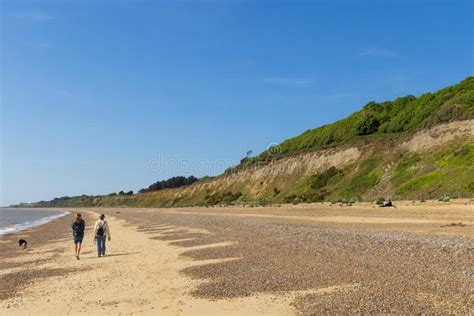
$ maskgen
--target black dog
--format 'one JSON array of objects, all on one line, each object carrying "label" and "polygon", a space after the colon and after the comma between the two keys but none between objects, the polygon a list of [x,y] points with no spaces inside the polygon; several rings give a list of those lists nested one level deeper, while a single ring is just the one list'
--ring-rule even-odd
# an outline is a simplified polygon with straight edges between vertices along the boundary
[{"label": "black dog", "polygon": [[27,241],[23,239],[20,239],[19,242],[19,246],[22,246],[24,250],[25,249],[27,248]]}]

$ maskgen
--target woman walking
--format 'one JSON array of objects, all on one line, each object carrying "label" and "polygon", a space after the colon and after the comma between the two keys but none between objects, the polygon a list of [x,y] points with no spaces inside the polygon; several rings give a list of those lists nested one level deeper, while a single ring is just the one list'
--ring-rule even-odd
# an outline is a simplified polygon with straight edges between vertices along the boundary
[{"label": "woman walking", "polygon": [[107,221],[105,221],[105,215],[101,214],[99,219],[95,224],[95,230],[94,239],[97,243],[98,257],[105,256],[106,246],[106,237],[109,241],[111,240],[111,236],[109,227]]},{"label": "woman walking", "polygon": [[73,234],[73,238],[75,246],[75,249],[76,259],[79,260],[82,242],[84,237],[85,223],[80,213],[77,213],[76,216],[75,220],[71,225],[72,230]]}]

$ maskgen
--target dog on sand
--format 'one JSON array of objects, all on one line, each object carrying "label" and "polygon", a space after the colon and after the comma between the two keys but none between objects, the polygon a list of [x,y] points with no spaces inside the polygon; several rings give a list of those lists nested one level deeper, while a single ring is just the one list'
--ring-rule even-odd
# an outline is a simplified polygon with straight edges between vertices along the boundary
[{"label": "dog on sand", "polygon": [[26,249],[27,247],[27,241],[23,239],[20,239],[19,242],[19,246],[22,247],[24,248],[22,249]]}]

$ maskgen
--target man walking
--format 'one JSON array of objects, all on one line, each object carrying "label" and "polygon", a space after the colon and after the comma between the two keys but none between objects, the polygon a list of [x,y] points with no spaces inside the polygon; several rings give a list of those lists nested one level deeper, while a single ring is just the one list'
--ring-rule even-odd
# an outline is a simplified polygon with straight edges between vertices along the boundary
[{"label": "man walking", "polygon": [[105,215],[101,214],[99,219],[95,224],[95,228],[94,239],[97,243],[98,257],[105,256],[106,246],[106,237],[109,241],[111,240],[111,236],[109,226],[106,220],[105,219]]}]

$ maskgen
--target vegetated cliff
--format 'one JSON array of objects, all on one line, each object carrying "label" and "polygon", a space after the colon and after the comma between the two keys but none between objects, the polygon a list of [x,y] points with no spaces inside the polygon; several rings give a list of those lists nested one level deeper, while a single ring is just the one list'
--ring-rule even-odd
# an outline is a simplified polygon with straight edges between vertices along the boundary
[{"label": "vegetated cliff", "polygon": [[37,203],[33,206],[117,206],[162,207],[202,205],[214,205],[224,203],[290,203],[347,200],[373,200],[380,196],[405,199],[421,199],[436,198],[446,195],[453,197],[474,197],[474,78],[470,77],[458,84],[441,90],[433,94],[428,93],[416,98],[412,96],[397,99],[393,102],[369,103],[361,110],[340,121],[306,132],[252,158],[242,160],[241,164],[228,170],[221,176],[201,180],[188,186],[134,195],[118,196],[82,196]]}]

